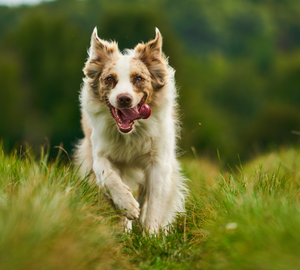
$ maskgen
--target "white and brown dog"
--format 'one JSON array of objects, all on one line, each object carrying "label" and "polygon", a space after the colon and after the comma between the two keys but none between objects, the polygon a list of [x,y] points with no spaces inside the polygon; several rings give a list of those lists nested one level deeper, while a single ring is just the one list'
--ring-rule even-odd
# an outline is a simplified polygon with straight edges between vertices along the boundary
[{"label": "white and brown dog", "polygon": [[[80,142],[76,150],[76,161],[83,174],[91,170],[95,173],[97,183],[108,191],[116,207],[121,210],[126,218],[127,229],[131,229],[131,220],[137,219],[151,232],[157,231],[173,222],[177,213],[184,211],[184,199],[186,190],[183,177],[180,173],[180,167],[176,157],[176,140],[179,131],[176,113],[176,101],[177,93],[174,80],[174,71],[168,64],[167,60],[162,52],[162,37],[157,28],[155,39],[145,44],[138,44],[134,50],[126,50],[123,54],[119,52],[117,44],[98,39],[96,27],[92,35],[88,59],[83,70],[85,75],[80,97],[82,116],[82,126],[85,136]],[[131,192],[135,188],[139,190],[136,200]]]}]

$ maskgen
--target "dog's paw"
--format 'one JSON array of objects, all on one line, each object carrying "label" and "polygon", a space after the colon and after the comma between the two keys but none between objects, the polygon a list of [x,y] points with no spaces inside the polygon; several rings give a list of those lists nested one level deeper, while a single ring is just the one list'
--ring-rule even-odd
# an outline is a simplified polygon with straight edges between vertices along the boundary
[{"label": "dog's paw", "polygon": [[158,234],[159,232],[159,227],[157,223],[152,223],[146,222],[145,224],[145,228],[146,228],[149,234]]},{"label": "dog's paw", "polygon": [[120,190],[119,191],[118,193],[113,195],[112,198],[116,207],[121,211],[123,215],[127,217],[130,220],[134,220],[138,218],[140,213],[139,204],[134,198],[128,186],[124,185],[124,189]]},{"label": "dog's paw", "polygon": [[120,224],[124,229],[125,232],[129,232],[132,231],[132,220],[130,220],[124,216],[124,217],[121,218]]}]

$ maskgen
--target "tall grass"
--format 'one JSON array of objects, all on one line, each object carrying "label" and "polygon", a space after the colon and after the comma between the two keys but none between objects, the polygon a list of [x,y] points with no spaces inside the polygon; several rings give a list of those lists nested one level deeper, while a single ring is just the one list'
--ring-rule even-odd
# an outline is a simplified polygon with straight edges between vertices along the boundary
[{"label": "tall grass", "polygon": [[8,156],[1,151],[0,164],[0,269],[34,269],[122,269],[126,268],[125,258],[121,262],[120,249],[116,244],[112,236],[113,228],[108,229],[107,224],[115,217],[110,213],[105,212],[110,210],[105,203],[98,195],[98,188],[89,184],[86,179],[81,179],[77,176],[76,171],[70,164],[65,165],[61,163],[59,158],[52,162],[48,162],[48,155],[42,153],[41,157],[37,162],[30,151],[20,154],[16,152]]},{"label": "tall grass", "polygon": [[132,260],[140,269],[283,269],[300,269],[300,236],[299,232],[300,224],[300,149],[290,149],[262,156],[243,167],[241,164],[229,173],[222,173],[217,162],[214,166],[205,160],[187,160],[183,161],[185,173],[192,180],[189,184],[191,192],[187,205],[186,215],[177,219],[173,233],[167,236],[154,237],[144,237],[134,232],[126,238],[126,252],[132,256]]},{"label": "tall grass", "polygon": [[167,235],[162,232],[154,236],[140,230],[138,226],[129,233],[124,233],[118,223],[119,217],[99,194],[99,189],[88,182],[88,177],[81,179],[70,163],[61,161],[59,157],[53,161],[49,161],[47,153],[43,152],[38,160],[28,151],[22,154],[16,152],[7,156],[2,151],[0,159],[0,269],[228,269],[300,269],[300,201],[300,150],[295,148],[262,156],[245,165],[240,164],[228,173],[220,170],[218,162],[214,164],[206,160],[182,160],[184,171],[189,179],[190,194],[186,206],[186,214],[179,214],[171,232]]}]

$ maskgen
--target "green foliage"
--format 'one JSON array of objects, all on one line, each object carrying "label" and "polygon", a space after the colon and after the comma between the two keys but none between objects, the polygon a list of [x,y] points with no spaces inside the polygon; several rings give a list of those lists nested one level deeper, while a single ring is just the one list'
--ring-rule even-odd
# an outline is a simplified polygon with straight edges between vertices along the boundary
[{"label": "green foliage", "polygon": [[182,115],[183,132],[181,145],[189,154],[192,146],[200,153],[216,158],[216,149],[219,149],[222,157],[226,162],[232,162],[239,151],[242,160],[249,158],[255,153],[268,150],[280,145],[296,145],[300,137],[290,133],[294,130],[299,131],[300,82],[298,78],[300,70],[300,52],[299,23],[300,7],[298,0],[276,1],[219,1],[178,0],[148,1],[132,0],[128,1],[116,0],[111,1],[99,0],[58,0],[31,7],[24,6],[9,8],[0,6],[0,123],[0,137],[5,139],[6,147],[12,149],[16,140],[18,145],[25,141],[36,146],[42,144],[47,136],[53,145],[59,145],[61,141],[69,153],[77,139],[81,137],[78,93],[83,75],[81,71],[86,58],[92,29],[97,25],[100,38],[117,40],[121,50],[135,46],[138,42],[146,41],[154,37],[154,28],[158,26],[164,38],[164,51],[170,58],[170,64],[177,70],[176,77],[180,91],[179,99]]}]

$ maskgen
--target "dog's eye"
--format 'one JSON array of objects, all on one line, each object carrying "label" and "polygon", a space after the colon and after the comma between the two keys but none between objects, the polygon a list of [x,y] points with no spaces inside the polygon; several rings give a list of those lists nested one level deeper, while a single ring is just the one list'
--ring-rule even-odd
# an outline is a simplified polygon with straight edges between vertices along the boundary
[{"label": "dog's eye", "polygon": [[136,78],[136,82],[139,82],[143,80],[144,79],[140,76],[137,76]]},{"label": "dog's eye", "polygon": [[105,81],[108,82],[112,82],[113,81],[113,77],[111,76],[109,76],[105,78]]}]

